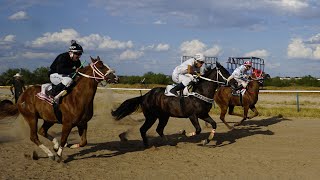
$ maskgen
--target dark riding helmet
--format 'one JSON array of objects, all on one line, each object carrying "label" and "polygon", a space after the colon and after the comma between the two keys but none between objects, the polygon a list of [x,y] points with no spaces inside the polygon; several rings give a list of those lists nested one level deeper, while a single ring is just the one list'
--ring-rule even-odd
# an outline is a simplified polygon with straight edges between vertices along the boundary
[{"label": "dark riding helmet", "polygon": [[72,52],[74,52],[83,53],[83,49],[81,45],[78,44],[75,40],[71,40],[71,46],[69,47],[69,51]]}]

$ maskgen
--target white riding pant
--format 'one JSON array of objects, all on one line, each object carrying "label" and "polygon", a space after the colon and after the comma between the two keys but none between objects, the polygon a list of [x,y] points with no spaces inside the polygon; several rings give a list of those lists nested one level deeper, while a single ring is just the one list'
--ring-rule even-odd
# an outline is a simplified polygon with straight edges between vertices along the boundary
[{"label": "white riding pant", "polygon": [[190,82],[194,80],[194,77],[190,74],[183,74],[173,73],[172,76],[172,80],[176,83],[181,83],[185,86],[187,86],[191,83]]},{"label": "white riding pant", "polygon": [[64,76],[60,74],[56,73],[54,73],[50,75],[50,82],[51,80],[52,84],[57,85],[60,83],[61,83],[67,87],[69,87],[71,84],[73,80],[68,76]]},{"label": "white riding pant", "polygon": [[241,84],[245,89],[249,82],[247,79],[243,78],[237,78],[232,75],[230,76],[229,77],[227,80],[228,83],[233,77],[238,83],[239,86]]}]

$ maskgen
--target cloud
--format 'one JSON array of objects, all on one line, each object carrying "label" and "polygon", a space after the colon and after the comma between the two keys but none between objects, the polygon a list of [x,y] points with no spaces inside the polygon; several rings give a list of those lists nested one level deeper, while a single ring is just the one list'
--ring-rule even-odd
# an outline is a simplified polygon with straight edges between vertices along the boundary
[{"label": "cloud", "polygon": [[80,36],[80,35],[76,30],[72,29],[62,29],[61,32],[56,32],[52,33],[48,32],[44,34],[43,35],[43,36],[36,39],[30,43],[28,44],[32,47],[45,47],[49,45],[47,44],[69,44],[71,40],[75,40],[84,47],[85,50],[99,50],[116,49],[121,49],[130,48],[134,47],[132,41],[121,42],[121,41],[116,40],[112,40],[110,37],[106,36],[102,36],[98,34],[91,34],[88,36]]},{"label": "cloud", "polygon": [[170,22],[170,24],[174,24],[185,27],[209,27],[213,28],[234,27],[244,27],[255,30],[264,30],[265,25],[269,22],[270,18],[279,19],[297,17],[305,18],[310,17],[315,18],[320,17],[320,4],[316,3],[312,0],[261,0],[257,1],[249,0],[230,0],[226,1],[210,0],[192,1],[187,1],[173,0],[169,1],[165,0],[155,0],[151,1],[141,0],[137,0],[133,1],[129,0],[116,1],[112,0],[95,0],[90,4],[99,8],[103,8],[112,16],[120,16],[128,22],[140,24],[141,22],[145,23],[160,24]]},{"label": "cloud", "polygon": [[120,60],[130,60],[137,59],[144,55],[144,53],[140,51],[127,50],[123,52],[122,52],[119,57]]},{"label": "cloud", "polygon": [[155,21],[153,24],[161,25],[168,24],[166,22],[159,20]]},{"label": "cloud", "polygon": [[43,53],[29,52],[25,52],[20,55],[24,58],[31,59],[53,59],[56,55],[57,54],[51,53]]},{"label": "cloud", "polygon": [[1,38],[0,36],[0,50],[7,50],[11,49],[13,44],[15,41],[16,36],[14,35],[10,35],[12,34],[8,35],[7,35]]},{"label": "cloud", "polygon": [[212,46],[214,47],[208,48],[207,48],[206,44],[200,41],[195,39],[196,40],[187,41],[183,42],[180,47],[180,52],[181,50],[182,55],[188,56],[192,56],[196,54],[197,53],[204,53],[204,55],[209,56],[217,56],[222,52],[221,48],[217,45]]},{"label": "cloud", "polygon": [[161,43],[156,45],[154,44],[146,46],[143,46],[141,49],[141,51],[168,51],[170,47],[170,46],[169,44],[165,44]]},{"label": "cloud", "polygon": [[15,13],[7,18],[10,20],[23,20],[28,19],[27,13],[24,11],[20,11],[16,13]]},{"label": "cloud", "polygon": [[259,50],[257,50],[246,53],[244,56],[251,57],[251,56],[256,57],[264,58],[269,56],[269,54],[267,50],[263,49]]},{"label": "cloud", "polygon": [[287,50],[287,54],[289,58],[311,58],[313,57],[313,53],[311,48],[306,46],[303,42],[302,39],[296,38],[294,40],[293,38],[291,42],[288,46]]}]

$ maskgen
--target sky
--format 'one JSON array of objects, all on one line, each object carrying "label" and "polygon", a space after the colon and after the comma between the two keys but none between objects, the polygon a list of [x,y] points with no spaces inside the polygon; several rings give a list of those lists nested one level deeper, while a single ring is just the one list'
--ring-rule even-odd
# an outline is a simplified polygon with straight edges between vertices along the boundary
[{"label": "sky", "polygon": [[32,71],[40,67],[49,67],[58,54],[68,51],[71,40],[76,40],[85,50],[80,60],[90,62],[90,56],[95,57],[99,56],[103,61],[116,71],[116,75],[142,75],[148,72],[160,73],[170,75],[175,67],[180,64],[180,59],[182,55],[191,56],[197,53],[202,53],[210,57],[217,57],[219,62],[226,67],[226,62],[229,57],[255,56],[264,59],[265,65],[264,71],[272,77],[279,76],[299,77],[309,75],[320,78],[320,1],[316,0],[194,0],[57,0],[0,0],[0,74],[12,68],[24,68]]}]

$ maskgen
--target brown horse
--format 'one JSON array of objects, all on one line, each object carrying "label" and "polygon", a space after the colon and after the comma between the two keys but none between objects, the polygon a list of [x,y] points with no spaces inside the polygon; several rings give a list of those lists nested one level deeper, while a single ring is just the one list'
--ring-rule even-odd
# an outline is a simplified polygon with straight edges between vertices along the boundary
[{"label": "brown horse", "polygon": [[57,139],[48,134],[48,129],[58,122],[52,106],[48,103],[36,97],[36,94],[41,91],[41,87],[38,85],[29,87],[20,97],[17,103],[17,106],[13,106],[13,108],[17,108],[29,125],[30,127],[30,139],[46,153],[50,158],[54,159],[55,157],[53,153],[44,145],[39,140],[37,130],[37,126],[39,118],[44,120],[42,127],[39,129],[38,133],[50,140],[54,143],[54,150],[57,151],[58,161],[61,161],[62,152],[67,142],[68,137],[73,127],[77,127],[81,140],[79,144],[72,145],[71,148],[82,147],[87,144],[87,137],[86,139],[88,122],[93,116],[93,102],[99,81],[105,80],[110,83],[116,83],[118,79],[113,70],[102,62],[98,55],[97,59],[91,58],[91,61],[90,65],[80,69],[78,74],[82,76],[77,76],[74,81],[75,85],[71,92],[61,100],[60,109],[62,113],[62,132],[60,146]]},{"label": "brown horse", "polygon": [[[215,104],[216,103],[221,108],[220,118],[225,125],[230,129],[234,129],[225,121],[225,116],[228,109],[229,107],[229,112],[228,110],[229,115],[234,115],[239,116],[244,118],[239,122],[234,125],[235,126],[239,125],[244,121],[247,119],[250,119],[257,116],[259,114],[255,106],[258,100],[258,96],[259,92],[260,84],[262,84],[262,80],[261,78],[255,79],[252,78],[248,84],[245,92],[241,100],[240,96],[235,96],[231,94],[232,90],[230,87],[226,86],[224,87],[220,87],[217,91],[214,97]],[[242,106],[243,108],[244,113],[243,114],[239,114],[234,112],[234,107],[236,106]],[[255,114],[249,117],[248,118],[248,113],[249,107],[254,113]]]}]

